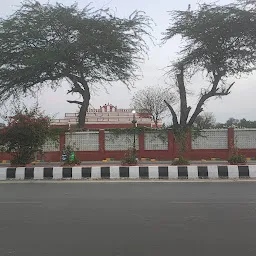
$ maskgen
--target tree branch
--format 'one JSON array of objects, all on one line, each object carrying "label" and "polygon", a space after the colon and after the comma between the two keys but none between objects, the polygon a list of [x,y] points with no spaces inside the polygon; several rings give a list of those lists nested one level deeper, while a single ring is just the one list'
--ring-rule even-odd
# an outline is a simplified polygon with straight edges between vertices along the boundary
[{"label": "tree branch", "polygon": [[211,97],[213,97],[217,90],[217,87],[221,78],[221,76],[219,75],[213,74],[214,78],[211,90],[201,96],[200,100],[199,100],[195,110],[188,123],[190,126],[194,123],[197,117],[203,110],[202,106],[204,105],[205,101]]},{"label": "tree branch", "polygon": [[230,94],[230,90],[234,84],[236,82],[231,83],[229,87],[226,89],[224,89],[220,92],[218,92],[218,88],[217,87],[219,83],[220,79],[220,75],[216,76],[213,77],[215,77],[212,88],[210,91],[202,95],[193,114],[190,119],[188,123],[189,125],[193,125],[194,121],[195,123],[196,118],[203,110],[203,108],[202,107],[206,100],[212,97],[219,96],[225,96],[229,94]]},{"label": "tree branch", "polygon": [[165,103],[171,112],[173,121],[173,125],[178,125],[178,119],[176,114],[172,106],[165,100],[164,101]]},{"label": "tree branch", "polygon": [[84,102],[76,101],[67,100],[68,103],[72,103],[76,104],[83,105],[83,103]]},{"label": "tree branch", "polygon": [[68,90],[67,94],[73,93],[71,94],[76,93],[80,93],[80,95],[82,91],[81,87],[80,90],[78,87],[80,87],[77,83],[77,86],[72,87],[70,90]]},{"label": "tree branch", "polygon": [[78,83],[83,84],[84,81],[80,80],[82,79],[74,75],[70,74],[69,73],[68,78],[73,82],[73,86],[72,89],[68,91],[68,93],[72,93],[72,92],[81,94],[82,96],[84,92],[84,91]]}]

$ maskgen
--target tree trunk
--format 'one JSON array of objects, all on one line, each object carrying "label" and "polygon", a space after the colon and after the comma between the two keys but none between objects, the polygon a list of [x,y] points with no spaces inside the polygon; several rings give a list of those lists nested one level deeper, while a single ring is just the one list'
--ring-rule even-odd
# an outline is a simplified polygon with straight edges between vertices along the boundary
[{"label": "tree trunk", "polygon": [[153,116],[153,121],[156,127],[157,129],[158,127],[158,118]]},{"label": "tree trunk", "polygon": [[84,101],[80,101],[74,100],[75,101],[69,100],[67,101],[70,103],[76,104],[80,105],[80,108],[78,118],[78,128],[81,130],[83,130],[85,125],[86,115],[89,106],[90,98],[90,92],[89,87],[87,81],[83,78],[72,75],[69,75],[69,79],[73,82],[73,87],[67,92],[70,93],[78,93],[82,96],[83,100]]},{"label": "tree trunk", "polygon": [[184,154],[187,150],[187,140],[189,133],[190,129],[190,125],[182,126],[179,123],[178,125],[174,126],[172,130],[174,136],[175,142],[176,142],[178,147],[179,157],[184,157]]},{"label": "tree trunk", "polygon": [[78,119],[78,128],[82,130],[85,126],[86,114],[89,106],[90,98],[90,93],[89,88],[87,83],[82,85],[84,88],[82,98],[83,96],[83,102],[80,108]]},{"label": "tree trunk", "polygon": [[177,80],[179,92],[180,98],[180,125],[184,127],[186,126],[187,122],[188,115],[191,109],[191,108],[187,106],[187,97],[185,85],[184,80],[184,68],[182,67],[180,67],[180,72],[181,73],[177,74]]},{"label": "tree trunk", "polygon": [[82,104],[79,111],[78,120],[78,128],[82,130],[84,128],[85,124],[86,112],[87,112],[88,104],[87,106],[85,102],[83,102],[83,106]]}]

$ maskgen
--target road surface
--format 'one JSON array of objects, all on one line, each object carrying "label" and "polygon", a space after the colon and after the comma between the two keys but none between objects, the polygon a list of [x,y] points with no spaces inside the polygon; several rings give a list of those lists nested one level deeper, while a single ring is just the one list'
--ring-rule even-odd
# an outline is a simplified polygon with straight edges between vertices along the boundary
[{"label": "road surface", "polygon": [[173,183],[163,182],[130,182],[113,182],[51,183],[0,183],[0,256],[86,256],[144,256],[174,255],[181,256],[205,255],[210,256],[222,255],[239,256],[256,255],[256,182],[202,182],[198,183],[188,182]]}]

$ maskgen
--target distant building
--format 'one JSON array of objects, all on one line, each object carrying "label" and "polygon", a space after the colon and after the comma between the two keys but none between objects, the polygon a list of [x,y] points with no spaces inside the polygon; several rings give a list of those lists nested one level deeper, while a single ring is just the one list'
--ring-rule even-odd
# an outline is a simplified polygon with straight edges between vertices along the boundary
[{"label": "distant building", "polygon": [[[89,109],[86,115],[86,128],[91,129],[97,129],[118,128],[125,128],[132,127],[133,116],[132,109],[119,109],[111,104],[106,104],[98,109]],[[72,126],[78,123],[78,113],[66,113],[63,119],[56,119],[52,121],[52,125],[57,126]],[[135,116],[138,126],[155,127],[155,125],[152,120],[151,116],[143,113],[136,113]],[[160,120],[159,126],[160,128],[162,124]]]}]

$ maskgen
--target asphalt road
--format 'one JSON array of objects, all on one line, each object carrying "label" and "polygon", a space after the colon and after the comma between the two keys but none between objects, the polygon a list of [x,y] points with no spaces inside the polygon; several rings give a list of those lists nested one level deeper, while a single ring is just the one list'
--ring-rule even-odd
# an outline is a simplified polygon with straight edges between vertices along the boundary
[{"label": "asphalt road", "polygon": [[235,182],[223,183],[212,182],[193,183],[189,182],[173,183],[159,183],[146,182],[122,183],[114,182],[98,183],[94,182],[74,183],[20,183],[10,184],[0,183],[0,256],[83,256],[87,255],[92,256],[144,256],[174,255],[181,256],[218,255],[237,256],[256,255],[256,182]]}]

